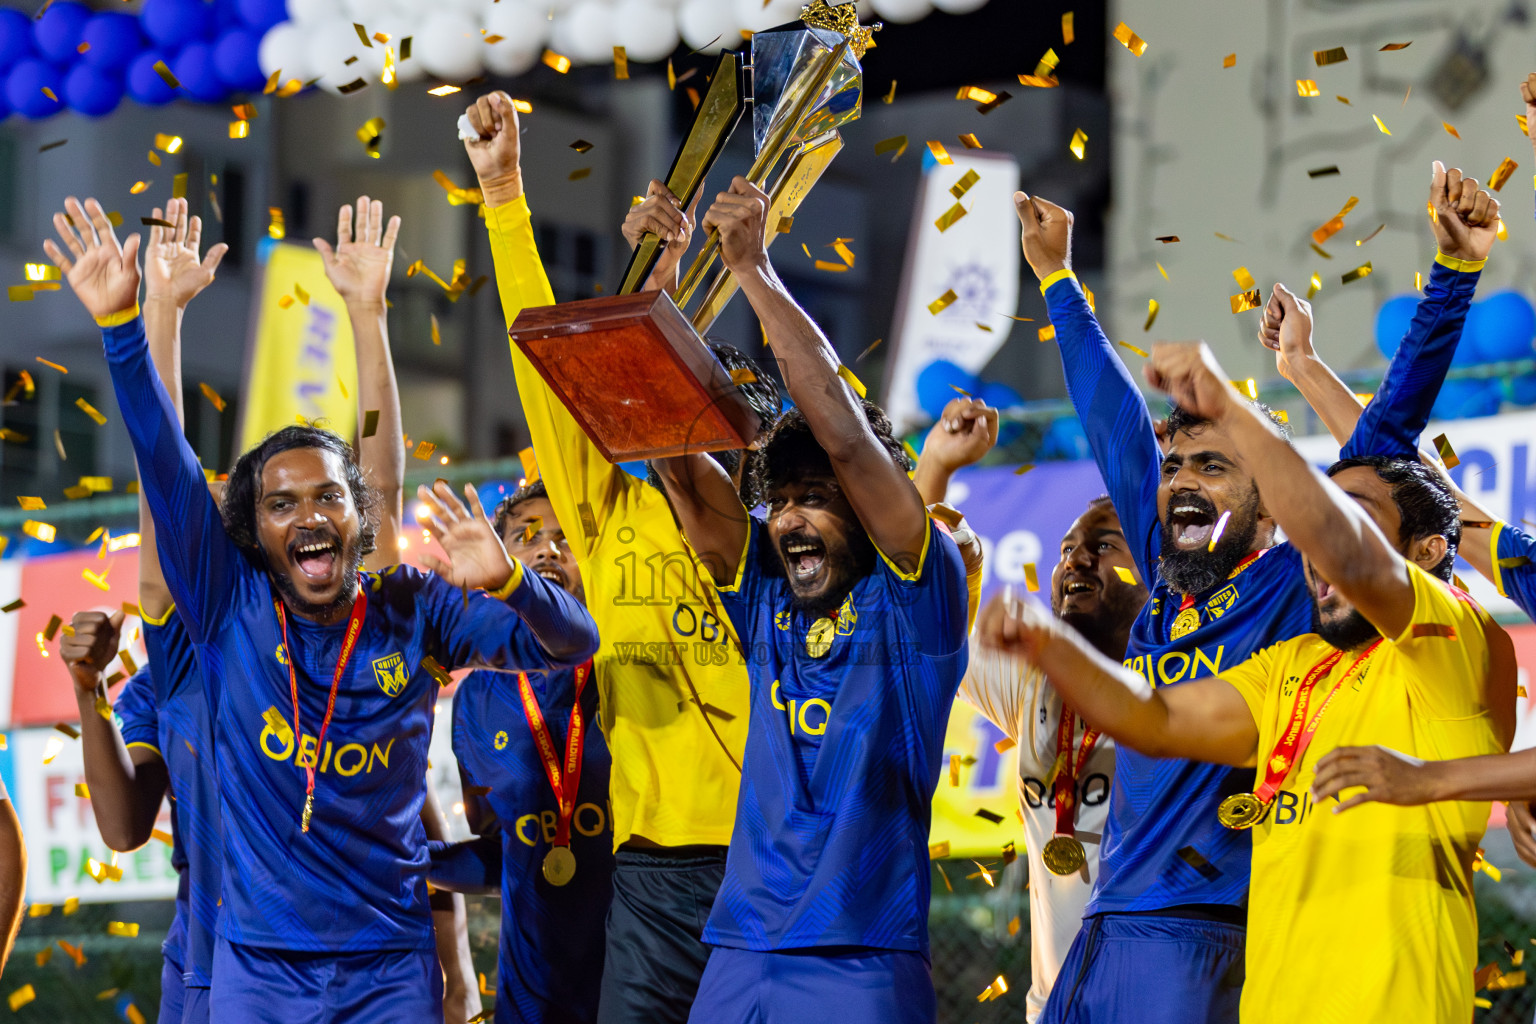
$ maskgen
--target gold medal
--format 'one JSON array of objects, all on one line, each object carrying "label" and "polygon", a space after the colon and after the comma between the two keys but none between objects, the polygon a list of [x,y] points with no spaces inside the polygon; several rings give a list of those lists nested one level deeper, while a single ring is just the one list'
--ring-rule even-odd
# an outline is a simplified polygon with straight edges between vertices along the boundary
[{"label": "gold medal", "polygon": [[1238,793],[1226,797],[1218,807],[1218,820],[1226,827],[1239,830],[1253,828],[1263,817],[1267,806],[1254,793]]},{"label": "gold medal", "polygon": [[1184,609],[1177,614],[1170,630],[1170,640],[1176,640],[1193,632],[1200,626],[1200,615],[1198,610],[1192,606]]},{"label": "gold medal", "polygon": [[576,871],[576,860],[568,846],[554,846],[548,852],[542,863],[542,873],[548,883],[557,887],[566,885],[572,880]]},{"label": "gold medal", "polygon": [[820,658],[829,653],[836,630],[836,623],[831,617],[822,617],[814,622],[808,630],[805,643],[807,653],[814,658]]},{"label": "gold medal", "polygon": [[1042,852],[1042,859],[1048,870],[1059,876],[1071,875],[1078,872],[1086,862],[1085,850],[1081,842],[1072,836],[1056,835],[1048,841]]}]

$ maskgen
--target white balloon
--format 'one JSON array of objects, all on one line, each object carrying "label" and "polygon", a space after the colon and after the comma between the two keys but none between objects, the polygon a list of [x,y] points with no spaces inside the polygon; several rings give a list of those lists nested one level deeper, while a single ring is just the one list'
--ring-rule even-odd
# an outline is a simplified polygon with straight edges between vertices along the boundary
[{"label": "white balloon", "polygon": [[365,24],[370,33],[375,31],[374,22],[382,20],[386,15],[393,13],[395,7],[387,0],[340,0],[340,13],[357,23]]},{"label": "white balloon", "polygon": [[452,11],[441,11],[430,16],[415,34],[413,40],[412,60],[418,60],[424,72],[451,81],[463,81],[480,73],[483,67],[484,51],[487,47],[474,22],[466,15]]},{"label": "white balloon", "polygon": [[539,63],[542,50],[525,51],[507,48],[505,43],[488,45],[483,56],[486,69],[491,73],[504,77],[514,77],[526,73]]},{"label": "white balloon", "polygon": [[552,28],[552,48],[576,61],[584,63],[605,63],[611,61],[614,42],[613,26],[614,8],[600,0],[580,0],[565,14],[557,17]]},{"label": "white balloon", "polygon": [[933,6],[931,0],[874,0],[875,11],[882,19],[895,23],[908,23],[917,21],[931,13]]},{"label": "white balloon", "polygon": [[974,12],[987,4],[987,0],[932,0],[934,7],[941,11],[952,14],[962,14]]},{"label": "white balloon", "polygon": [[658,0],[622,0],[613,15],[614,45],[625,47],[627,59],[644,62],[663,60],[677,48],[679,36],[674,13],[660,6]]},{"label": "white balloon", "polygon": [[550,35],[552,24],[543,5],[529,0],[501,0],[486,12],[483,23],[488,35],[501,35],[503,42],[489,44],[486,62],[492,69],[504,74],[512,73],[496,67],[491,54],[508,52],[540,54]]},{"label": "white balloon", "polygon": [[317,25],[344,16],[341,0],[287,0],[287,8],[290,20],[302,25]]},{"label": "white balloon", "polygon": [[[351,21],[344,18],[336,18],[325,22],[304,27],[309,78],[319,78],[318,86],[334,93],[342,86],[359,78],[371,78],[362,56],[369,51],[361,44]],[[347,58],[356,56],[360,59],[349,66],[345,63]]]},{"label": "white balloon", "polygon": [[734,5],[728,0],[685,0],[677,15],[679,29],[685,43],[692,49],[705,53],[716,53],[723,49],[737,48],[742,44],[741,27],[735,18]]},{"label": "white balloon", "polygon": [[798,21],[803,3],[799,0],[772,0],[765,6],[762,0],[734,0],[735,21],[740,28],[756,32]]},{"label": "white balloon", "polygon": [[284,81],[291,79],[307,81],[310,76],[307,55],[307,31],[295,22],[287,21],[274,26],[264,34],[258,49],[258,62],[263,74],[269,76],[280,70],[284,72]]}]

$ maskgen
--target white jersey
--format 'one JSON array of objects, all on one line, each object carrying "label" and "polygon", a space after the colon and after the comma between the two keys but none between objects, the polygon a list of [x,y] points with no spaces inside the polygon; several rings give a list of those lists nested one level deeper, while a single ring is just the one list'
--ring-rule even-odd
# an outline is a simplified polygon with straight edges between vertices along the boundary
[{"label": "white jersey", "polygon": [[[1042,849],[1056,832],[1055,796],[1046,781],[1057,758],[1056,746],[1063,701],[1030,663],[984,646],[972,637],[969,666],[958,694],[1019,745],[1019,804],[1024,822],[1029,879],[1032,950],[1032,983],[1027,995],[1026,1019],[1032,1022],[1039,1016],[1081,922],[1098,870],[1101,838],[1106,821],[1115,761],[1113,740],[1101,735],[1077,780],[1076,836],[1085,847],[1086,863],[1078,873],[1058,877],[1043,866]],[[1071,755],[1074,762],[1081,747],[1084,726],[1078,718]]]}]

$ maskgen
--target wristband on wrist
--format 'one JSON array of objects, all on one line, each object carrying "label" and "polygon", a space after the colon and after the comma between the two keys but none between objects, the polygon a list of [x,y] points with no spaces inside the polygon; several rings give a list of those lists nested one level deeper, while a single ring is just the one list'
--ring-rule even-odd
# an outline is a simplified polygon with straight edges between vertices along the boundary
[{"label": "wristband on wrist", "polygon": [[1485,267],[1487,260],[1465,260],[1449,256],[1441,252],[1437,252],[1435,262],[1457,272],[1473,272],[1480,271]]},{"label": "wristband on wrist", "polygon": [[104,317],[96,318],[98,326],[106,328],[118,326],[129,322],[140,316],[140,305],[136,302],[130,307]]}]

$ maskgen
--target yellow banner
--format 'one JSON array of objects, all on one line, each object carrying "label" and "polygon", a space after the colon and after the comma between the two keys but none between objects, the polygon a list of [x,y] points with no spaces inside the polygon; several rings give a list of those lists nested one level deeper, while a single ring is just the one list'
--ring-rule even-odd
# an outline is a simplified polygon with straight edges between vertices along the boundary
[{"label": "yellow banner", "polygon": [[353,336],[343,301],[326,278],[321,255],[311,247],[269,242],[263,248],[265,259],[257,305],[255,344],[246,381],[240,450],[247,450],[271,432],[296,422],[297,418],[328,421],[324,424],[350,440],[356,432],[357,372]]},{"label": "yellow banner", "polygon": [[996,861],[1001,858],[1005,844],[1013,842],[1021,856],[1024,848],[1024,831],[1017,811],[1018,752],[1015,746],[999,752],[996,746],[1003,734],[969,705],[957,699],[952,709],[946,733],[939,783],[934,798],[930,843],[937,845],[948,843],[950,856]]}]

